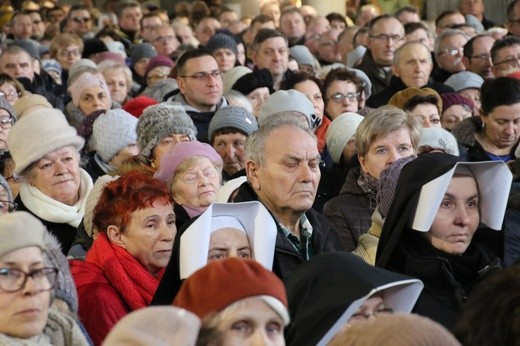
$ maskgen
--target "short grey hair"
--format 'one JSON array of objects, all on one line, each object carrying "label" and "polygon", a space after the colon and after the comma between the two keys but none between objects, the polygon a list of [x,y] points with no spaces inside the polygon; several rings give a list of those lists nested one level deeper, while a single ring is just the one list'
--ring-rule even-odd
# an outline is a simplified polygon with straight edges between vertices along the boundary
[{"label": "short grey hair", "polygon": [[392,64],[392,65],[396,66],[399,65],[399,64],[401,57],[403,51],[409,47],[412,49],[415,49],[409,46],[415,46],[419,45],[424,47],[426,50],[427,54],[427,58],[430,64],[433,64],[432,59],[429,48],[422,43],[420,42],[406,42],[400,47],[395,51],[394,58]]},{"label": "short grey hair", "polygon": [[460,35],[464,36],[468,41],[469,39],[468,35],[463,32],[462,30],[456,29],[444,29],[438,36],[434,44],[434,53],[436,57],[439,55],[441,42],[446,38],[451,36]]}]

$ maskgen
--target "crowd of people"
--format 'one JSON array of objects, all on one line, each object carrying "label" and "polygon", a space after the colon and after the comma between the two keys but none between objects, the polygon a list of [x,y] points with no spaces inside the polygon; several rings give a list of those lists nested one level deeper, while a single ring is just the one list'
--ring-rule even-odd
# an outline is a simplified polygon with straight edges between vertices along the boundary
[{"label": "crowd of people", "polygon": [[371,345],[517,345],[520,338],[520,146],[520,0],[512,0],[506,10],[506,23],[495,23],[486,17],[483,0],[459,0],[432,22],[424,21],[426,6],[422,1],[349,1],[344,13],[321,13],[297,1],[261,0],[258,14],[243,17],[216,1],[178,1],[171,13],[150,2],[108,0],[98,9],[89,1],[71,5],[35,0],[0,5],[0,345]]}]

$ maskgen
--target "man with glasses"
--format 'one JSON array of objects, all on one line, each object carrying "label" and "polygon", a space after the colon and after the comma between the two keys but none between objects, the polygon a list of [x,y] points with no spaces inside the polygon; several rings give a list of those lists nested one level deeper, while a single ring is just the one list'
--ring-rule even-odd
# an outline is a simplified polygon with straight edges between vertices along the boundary
[{"label": "man with glasses", "polygon": [[364,71],[372,82],[372,94],[376,94],[382,91],[388,87],[391,75],[391,65],[394,58],[395,51],[405,42],[405,34],[403,26],[399,20],[392,16],[385,14],[377,17],[370,21],[369,28],[368,49],[360,63],[356,68]]},{"label": "man with glasses", "polygon": [[150,42],[154,46],[156,50],[158,55],[164,55],[169,57],[175,61],[176,59],[176,52],[180,44],[175,33],[174,29],[168,24],[162,24],[152,32],[150,36],[151,40]]},{"label": "man with glasses", "polygon": [[497,77],[502,77],[507,75],[520,69],[520,38],[512,35],[501,40],[496,40],[491,49],[491,58],[493,62],[492,70],[496,78]]},{"label": "man with glasses", "polygon": [[437,63],[431,76],[433,80],[440,83],[444,83],[446,79],[450,77],[451,75],[465,70],[465,66],[462,62],[463,54],[463,48],[469,39],[467,35],[460,30],[454,29],[445,29],[440,33],[435,42],[434,49],[435,59]]},{"label": "man with glasses", "polygon": [[179,88],[165,95],[164,99],[170,101],[181,103],[192,119],[197,129],[197,138],[199,141],[209,143],[208,134],[208,130],[209,124],[216,111],[223,107],[227,106],[227,102],[223,97],[223,87],[222,76],[215,58],[205,49],[194,49],[184,53],[178,58],[176,67],[177,71],[177,82]]},{"label": "man with glasses", "polygon": [[307,29],[305,35],[305,45],[313,55],[317,56],[319,47],[319,42],[323,34],[330,30],[330,25],[328,21],[325,17],[321,16],[317,16],[310,19],[309,23],[307,25]]},{"label": "man with glasses", "polygon": [[74,5],[70,8],[67,20],[66,29],[65,31],[70,33],[75,34],[84,39],[93,38],[94,34],[92,30],[92,21],[91,16],[88,10],[85,6],[81,5]]},{"label": "man with glasses", "polygon": [[464,46],[464,56],[462,60],[466,70],[477,74],[485,79],[494,77],[492,69],[491,53],[490,52],[495,40],[494,38],[488,35],[479,35],[470,39]]},{"label": "man with glasses", "polygon": [[319,46],[318,50],[319,54],[319,61],[322,66],[330,65],[334,63],[338,63],[345,62],[341,59],[342,57],[338,45],[338,37],[341,31],[337,29],[332,29],[322,35],[319,41]]},{"label": "man with glasses", "polygon": [[141,27],[140,36],[144,42],[152,42],[152,36],[154,31],[162,26],[165,23],[161,19],[158,13],[154,12],[150,12],[145,14],[144,14],[142,18],[140,23]]}]

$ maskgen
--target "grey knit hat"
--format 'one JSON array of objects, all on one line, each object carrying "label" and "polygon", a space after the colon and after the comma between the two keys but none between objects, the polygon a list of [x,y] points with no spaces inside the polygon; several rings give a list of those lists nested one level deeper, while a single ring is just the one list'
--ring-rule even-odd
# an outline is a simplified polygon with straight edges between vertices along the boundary
[{"label": "grey knit hat", "polygon": [[129,145],[137,143],[137,137],[136,130],[138,119],[133,116],[129,113],[122,109],[112,109],[101,115],[96,119],[93,125],[93,135],[96,151],[103,161],[107,163],[120,151]]},{"label": "grey knit hat", "polygon": [[131,62],[130,66],[134,66],[138,61],[144,58],[152,58],[158,55],[158,54],[155,48],[152,44],[148,43],[140,43],[142,44],[137,44],[133,46],[130,56]]},{"label": "grey knit hat", "polygon": [[217,50],[222,48],[226,48],[232,50],[236,56],[237,54],[237,44],[235,39],[231,36],[225,33],[216,33],[210,38],[205,47],[207,51],[208,51],[212,54]]},{"label": "grey knit hat", "polygon": [[17,115],[10,103],[3,97],[0,97],[0,109],[3,109],[7,111],[15,120],[17,119]]},{"label": "grey knit hat", "polygon": [[27,247],[35,246],[44,249],[44,235],[47,230],[40,220],[29,213],[24,211],[17,211],[0,216],[0,239],[3,239],[0,243],[0,257],[15,250]]},{"label": "grey knit hat", "polygon": [[148,163],[151,159],[153,148],[159,143],[162,138],[175,134],[185,134],[189,136],[191,141],[196,139],[197,130],[192,120],[186,112],[183,106],[177,102],[164,102],[147,107],[139,118],[136,131],[137,133],[137,143],[140,150],[140,157],[143,162]]},{"label": "grey knit hat", "polygon": [[381,172],[380,177],[377,183],[378,185],[378,191],[376,197],[376,203],[380,213],[383,219],[385,219],[389,211],[391,205],[394,198],[396,188],[399,176],[402,169],[405,165],[416,158],[415,156],[408,156],[397,160],[392,163]]},{"label": "grey knit hat", "polygon": [[12,157],[16,165],[14,173],[21,174],[28,166],[37,161],[47,154],[66,146],[73,146],[79,151],[83,146],[85,141],[82,137],[78,136],[75,128],[69,125],[62,111],[55,109],[42,109],[28,114],[15,123],[10,131],[8,139],[8,146]]},{"label": "grey knit hat", "polygon": [[483,83],[484,83],[484,79],[479,75],[475,73],[468,71],[463,71],[452,75],[443,83],[453,88],[457,93],[463,90],[472,88],[473,89],[480,89]]},{"label": "grey knit hat", "polygon": [[355,135],[357,129],[364,117],[356,113],[350,112],[340,114],[337,118],[335,118],[327,129],[326,138],[327,147],[332,158],[335,163],[339,163],[341,159],[344,148],[351,137]]},{"label": "grey knit hat", "polygon": [[228,106],[219,109],[213,117],[209,125],[208,137],[212,143],[214,132],[220,129],[229,127],[237,129],[243,132],[248,136],[258,129],[257,121],[253,114],[252,114],[243,108],[238,106]]},{"label": "grey knit hat", "polygon": [[109,183],[118,179],[120,176],[102,175],[97,179],[89,193],[86,200],[84,216],[83,220],[83,224],[86,232],[89,237],[92,238],[94,234],[94,229],[93,218],[94,210],[100,198],[105,186]]},{"label": "grey knit hat", "polygon": [[459,156],[459,152],[458,145],[457,141],[453,134],[446,130],[441,128],[435,128],[421,128],[420,133],[420,139],[418,144],[418,148],[425,146],[438,150],[442,150],[444,152],[455,156]]}]

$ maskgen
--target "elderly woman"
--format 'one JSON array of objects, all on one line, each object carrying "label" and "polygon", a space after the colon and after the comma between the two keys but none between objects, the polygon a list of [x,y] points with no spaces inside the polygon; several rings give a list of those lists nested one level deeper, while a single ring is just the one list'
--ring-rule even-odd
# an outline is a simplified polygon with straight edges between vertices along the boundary
[{"label": "elderly woman", "polygon": [[459,123],[452,131],[461,147],[460,155],[463,160],[470,161],[486,161],[490,160],[507,162],[515,159],[515,153],[520,137],[520,80],[504,77],[499,77],[495,79],[488,80],[482,85],[481,94],[481,108],[479,117],[471,117]]},{"label": "elderly woman", "polygon": [[325,113],[332,121],[341,114],[347,112],[357,112],[360,108],[360,101],[364,94],[363,84],[362,80],[358,78],[355,72],[347,70],[346,68],[337,68],[330,71],[327,75],[324,82]]},{"label": "elderly woman", "polygon": [[154,178],[162,181],[168,184],[175,202],[175,209],[177,217],[176,222],[179,228],[187,221],[203,213],[216,199],[222,183],[222,171],[223,161],[219,154],[208,144],[196,141],[190,142],[182,142],[177,144],[167,153],[162,157],[160,169],[154,174]]},{"label": "elderly woman", "polygon": [[357,247],[359,236],[367,232],[371,224],[371,217],[376,206],[375,200],[377,191],[377,184],[381,171],[397,159],[415,154],[419,138],[419,129],[416,118],[393,106],[384,106],[375,110],[363,119],[356,132],[356,146],[357,154],[361,167],[350,169],[345,182],[338,196],[326,203],[323,212],[324,216],[331,222],[338,233],[346,249],[351,252]]},{"label": "elderly woman", "polygon": [[430,318],[452,330],[457,313],[470,294],[475,283],[494,269],[500,268],[500,259],[488,248],[489,240],[483,241],[483,237],[492,238],[489,230],[478,230],[481,225],[497,230],[501,229],[512,179],[512,175],[504,162],[484,162],[472,163],[458,162],[459,158],[445,153],[430,153],[421,156],[405,165],[401,172],[396,188],[395,197],[392,203],[383,227],[376,257],[376,266],[419,278],[425,283],[425,288],[413,311]]},{"label": "elderly woman", "polygon": [[[40,219],[51,233],[55,235],[61,243],[63,252],[67,253],[74,240],[85,209],[86,198],[92,186],[92,181],[88,173],[79,167],[79,152],[84,144],[84,139],[77,135],[76,130],[68,124],[66,119],[62,112],[56,109],[43,109],[28,114],[18,121],[11,130],[8,141],[11,154],[15,163],[14,173],[23,177],[19,195],[15,201],[18,205],[18,209],[28,211]],[[39,140],[27,140],[35,137]]]},{"label": "elderly woman", "polygon": [[93,223],[98,231],[93,244],[86,256],[85,261],[71,261],[71,270],[78,291],[79,303],[79,315],[94,343],[99,346],[116,322],[130,312],[148,306],[151,300],[170,257],[176,230],[172,198],[165,185],[141,173],[133,172],[107,184],[104,189],[94,210]]},{"label": "elderly woman", "polygon": [[49,52],[50,54],[50,58],[54,59],[58,62],[62,69],[61,78],[62,81],[68,81],[69,70],[73,64],[81,58],[84,48],[84,44],[81,38],[75,34],[65,33],[60,33],[51,40]]},{"label": "elderly woman", "polygon": [[[410,313],[423,287],[422,283],[418,280],[368,265],[354,255],[343,252],[335,252],[318,255],[302,265],[293,275],[287,285],[287,293],[291,315],[291,324],[286,333],[286,340],[288,345],[326,345],[336,334],[349,325],[372,319],[377,316],[394,313]],[[318,297],[327,297],[327,299],[315,299]]]},{"label": "elderly woman", "polygon": [[288,325],[289,319],[284,285],[279,278],[256,261],[245,259],[230,258],[212,262],[196,272],[185,281],[172,304],[194,313],[203,321],[197,342],[198,345],[228,345],[232,344],[241,345],[249,345],[261,340],[266,344],[275,345],[285,345],[284,336],[284,327]]},{"label": "elderly woman", "polygon": [[60,344],[81,345],[88,345],[87,340],[74,320],[65,314],[50,307],[53,294],[52,290],[58,277],[58,269],[47,265],[44,257],[46,229],[35,217],[25,212],[16,212],[0,217],[0,239],[2,239],[0,247],[0,345],[56,345]]},{"label": "elderly woman", "polygon": [[170,261],[152,302],[153,305],[166,305],[171,303],[180,288],[182,281],[209,262],[231,257],[255,259],[267,269],[271,271],[274,257],[274,249],[277,233],[276,225],[265,207],[258,201],[238,203],[214,203],[199,217],[193,222],[180,229],[177,235]]},{"label": "elderly woman", "polygon": [[131,70],[125,65],[117,63],[113,61],[108,60],[99,64],[98,67],[99,71],[103,74],[111,96],[112,100],[117,102],[123,106],[130,98],[128,95],[131,89],[133,83]]},{"label": "elderly woman", "polygon": [[446,93],[441,95],[443,107],[440,119],[442,128],[443,128],[451,132],[456,125],[464,120],[473,116],[473,102],[469,99],[457,93]]},{"label": "elderly woman", "polygon": [[181,142],[187,142],[196,140],[197,130],[192,120],[180,103],[163,103],[150,106],[145,109],[139,119],[136,130],[137,134],[137,142],[140,152],[140,158],[143,164],[150,168],[153,173],[160,168],[162,157],[176,145]]},{"label": "elderly woman", "polygon": [[4,73],[0,73],[0,96],[2,96],[9,102],[12,107],[16,101],[25,94],[25,89],[23,85],[17,80]]}]

